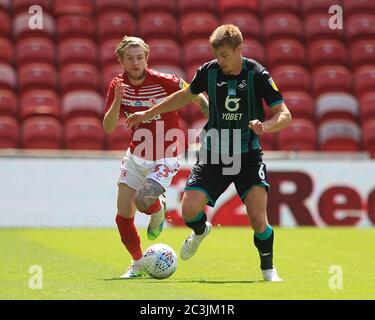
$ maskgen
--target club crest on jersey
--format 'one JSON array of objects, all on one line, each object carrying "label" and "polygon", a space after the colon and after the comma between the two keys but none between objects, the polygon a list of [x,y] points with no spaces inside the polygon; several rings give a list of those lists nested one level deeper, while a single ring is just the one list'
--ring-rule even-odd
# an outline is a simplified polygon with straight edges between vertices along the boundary
[{"label": "club crest on jersey", "polygon": [[155,98],[150,98],[149,101],[150,107],[152,107],[157,104],[157,99]]},{"label": "club crest on jersey", "polygon": [[245,90],[247,86],[246,80],[242,80],[242,82],[237,86],[239,90]]},{"label": "club crest on jersey", "polygon": [[242,99],[238,98],[234,98],[227,96],[225,102],[225,107],[228,111],[233,112],[237,111],[238,110],[240,106],[239,101]]}]

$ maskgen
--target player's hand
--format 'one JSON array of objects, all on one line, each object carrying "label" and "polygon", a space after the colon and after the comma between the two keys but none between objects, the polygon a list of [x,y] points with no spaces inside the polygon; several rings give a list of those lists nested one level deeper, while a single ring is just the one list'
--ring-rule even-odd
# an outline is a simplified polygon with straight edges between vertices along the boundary
[{"label": "player's hand", "polygon": [[125,89],[126,85],[124,84],[122,79],[116,82],[115,91],[115,100],[119,102],[122,100],[125,94]]},{"label": "player's hand", "polygon": [[139,125],[140,123],[149,119],[147,116],[147,111],[142,111],[140,112],[136,112],[128,116],[126,120],[125,119],[125,123],[128,127],[130,129],[134,128],[135,130]]},{"label": "player's hand", "polygon": [[256,119],[249,122],[249,128],[257,135],[261,135],[265,133],[266,131],[264,126],[262,122]]}]

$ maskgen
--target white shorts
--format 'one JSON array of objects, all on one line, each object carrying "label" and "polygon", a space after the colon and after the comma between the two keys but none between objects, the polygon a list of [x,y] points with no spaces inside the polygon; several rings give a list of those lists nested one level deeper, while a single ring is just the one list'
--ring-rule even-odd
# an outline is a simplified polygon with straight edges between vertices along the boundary
[{"label": "white shorts", "polygon": [[129,149],[128,149],[122,161],[120,168],[120,173],[117,184],[120,185],[121,183],[125,184],[136,191],[144,182],[146,178],[154,180],[160,184],[165,190],[171,183],[173,178],[177,173],[180,166],[177,157],[160,159],[155,161],[145,160],[141,158],[137,157],[130,153]]}]

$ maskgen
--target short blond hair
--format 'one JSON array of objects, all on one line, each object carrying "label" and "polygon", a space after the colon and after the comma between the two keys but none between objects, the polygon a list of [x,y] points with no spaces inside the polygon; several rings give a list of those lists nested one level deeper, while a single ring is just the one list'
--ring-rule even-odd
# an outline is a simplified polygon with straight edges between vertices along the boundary
[{"label": "short blond hair", "polygon": [[150,50],[150,46],[144,42],[144,40],[140,38],[136,37],[128,36],[124,36],[122,41],[119,44],[115,50],[116,55],[119,57],[120,61],[122,61],[124,54],[125,49],[129,47],[142,47],[144,50],[147,57],[148,55]]},{"label": "short blond hair", "polygon": [[237,26],[230,24],[226,24],[220,26],[214,30],[209,39],[209,41],[211,45],[214,49],[216,49],[226,44],[233,49],[236,49],[243,41],[242,33],[241,32]]}]

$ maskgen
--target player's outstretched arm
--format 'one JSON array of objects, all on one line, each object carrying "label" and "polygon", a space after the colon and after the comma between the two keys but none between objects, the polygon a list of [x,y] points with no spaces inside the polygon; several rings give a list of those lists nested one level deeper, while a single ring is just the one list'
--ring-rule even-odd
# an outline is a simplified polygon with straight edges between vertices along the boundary
[{"label": "player's outstretched arm", "polygon": [[142,122],[151,119],[156,115],[177,110],[188,104],[190,102],[197,96],[190,92],[190,87],[186,87],[172,94],[159,104],[156,105],[148,110],[141,112],[137,112],[130,115],[125,121],[126,125],[130,128],[136,128]]},{"label": "player's outstretched arm", "polygon": [[203,93],[201,93],[193,99],[193,102],[199,106],[203,115],[208,119],[209,117],[209,104],[207,99]]},{"label": "player's outstretched arm", "polygon": [[262,122],[257,119],[253,120],[249,122],[249,128],[253,130],[255,134],[260,135],[267,132],[277,132],[287,127],[291,121],[292,117],[290,112],[284,102],[280,104],[272,107],[271,109],[274,114],[271,119],[264,122]]}]

